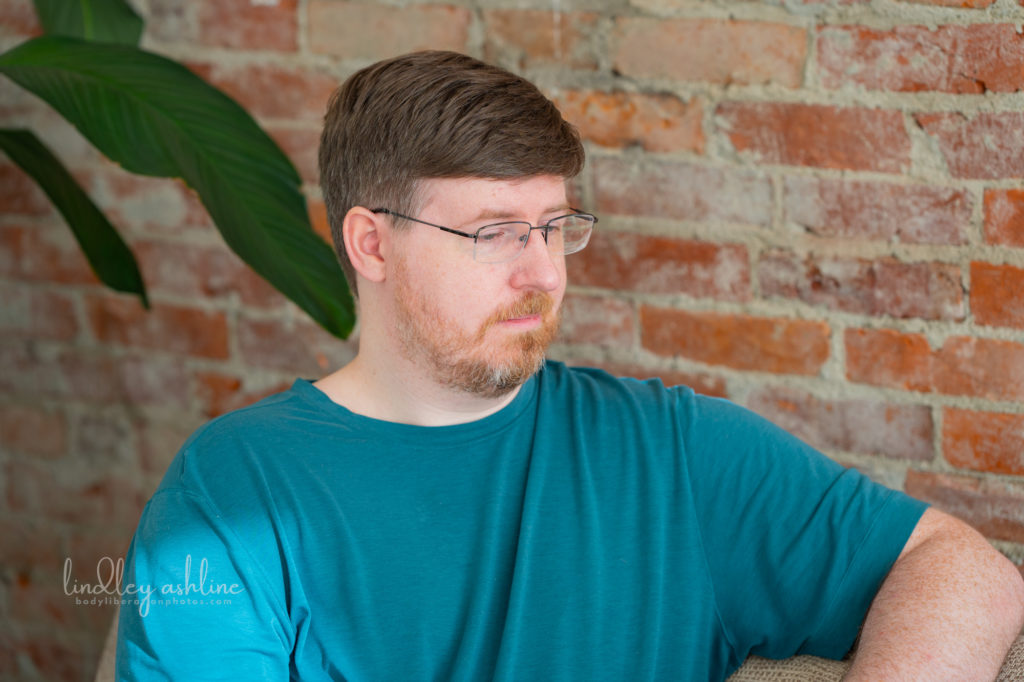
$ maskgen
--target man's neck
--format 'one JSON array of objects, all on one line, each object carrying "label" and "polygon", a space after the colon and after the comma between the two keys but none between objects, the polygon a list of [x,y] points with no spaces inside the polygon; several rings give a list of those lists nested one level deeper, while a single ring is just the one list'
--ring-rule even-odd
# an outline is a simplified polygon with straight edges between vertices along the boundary
[{"label": "man's neck", "polygon": [[373,362],[366,353],[360,352],[353,361],[313,384],[334,402],[357,414],[385,421],[425,426],[444,426],[475,421],[498,411],[510,403],[518,393],[520,386],[498,398],[486,398],[440,385],[413,367],[407,360],[391,357],[388,362]]}]

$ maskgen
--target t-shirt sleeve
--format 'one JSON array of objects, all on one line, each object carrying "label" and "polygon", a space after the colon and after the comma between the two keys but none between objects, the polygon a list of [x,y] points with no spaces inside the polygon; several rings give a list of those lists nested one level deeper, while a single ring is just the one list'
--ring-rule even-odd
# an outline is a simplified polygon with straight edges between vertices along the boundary
[{"label": "t-shirt sleeve", "polygon": [[851,647],[875,594],[926,508],[924,503],[875,483],[855,470],[844,468],[786,432],[745,409],[722,400],[696,397],[684,401],[684,440],[695,505],[716,600],[723,626],[740,661],[750,653],[776,659],[802,653],[840,659]]},{"label": "t-shirt sleeve", "polygon": [[255,680],[288,679],[290,650],[287,613],[281,596],[273,589],[234,528],[228,526],[204,496],[188,490],[172,488],[158,490],[145,509],[127,557],[117,645],[117,680]]}]

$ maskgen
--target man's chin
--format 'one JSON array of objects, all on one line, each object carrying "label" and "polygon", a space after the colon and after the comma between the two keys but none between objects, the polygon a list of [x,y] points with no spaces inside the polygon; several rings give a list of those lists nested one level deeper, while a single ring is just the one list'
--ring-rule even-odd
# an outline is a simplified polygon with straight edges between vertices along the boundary
[{"label": "man's chin", "polygon": [[449,374],[447,384],[451,387],[484,398],[500,398],[522,385],[542,367],[545,357],[544,348],[528,353],[520,352],[514,360],[499,361],[467,360],[457,363]]}]

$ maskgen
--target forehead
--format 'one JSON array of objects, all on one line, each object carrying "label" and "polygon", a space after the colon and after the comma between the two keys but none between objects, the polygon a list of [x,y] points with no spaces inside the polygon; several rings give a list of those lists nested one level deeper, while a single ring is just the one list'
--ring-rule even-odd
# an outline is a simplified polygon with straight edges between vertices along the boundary
[{"label": "forehead", "polygon": [[488,218],[515,218],[532,219],[535,215],[567,208],[566,179],[559,176],[543,175],[511,179],[469,178],[434,178],[419,181],[417,191],[420,198],[421,215],[443,216],[447,219],[470,220]]}]

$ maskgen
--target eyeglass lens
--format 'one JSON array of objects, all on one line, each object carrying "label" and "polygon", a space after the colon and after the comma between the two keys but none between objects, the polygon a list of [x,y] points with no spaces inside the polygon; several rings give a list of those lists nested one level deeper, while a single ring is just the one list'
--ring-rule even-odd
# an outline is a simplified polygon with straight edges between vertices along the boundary
[{"label": "eyeglass lens", "polygon": [[594,221],[590,216],[578,215],[570,215],[551,221],[547,225],[534,227],[525,222],[511,222],[482,227],[477,233],[474,256],[477,261],[495,263],[513,259],[524,249],[532,230],[539,230],[545,238],[549,251],[553,255],[559,255],[575,253],[585,247],[589,239]]}]

